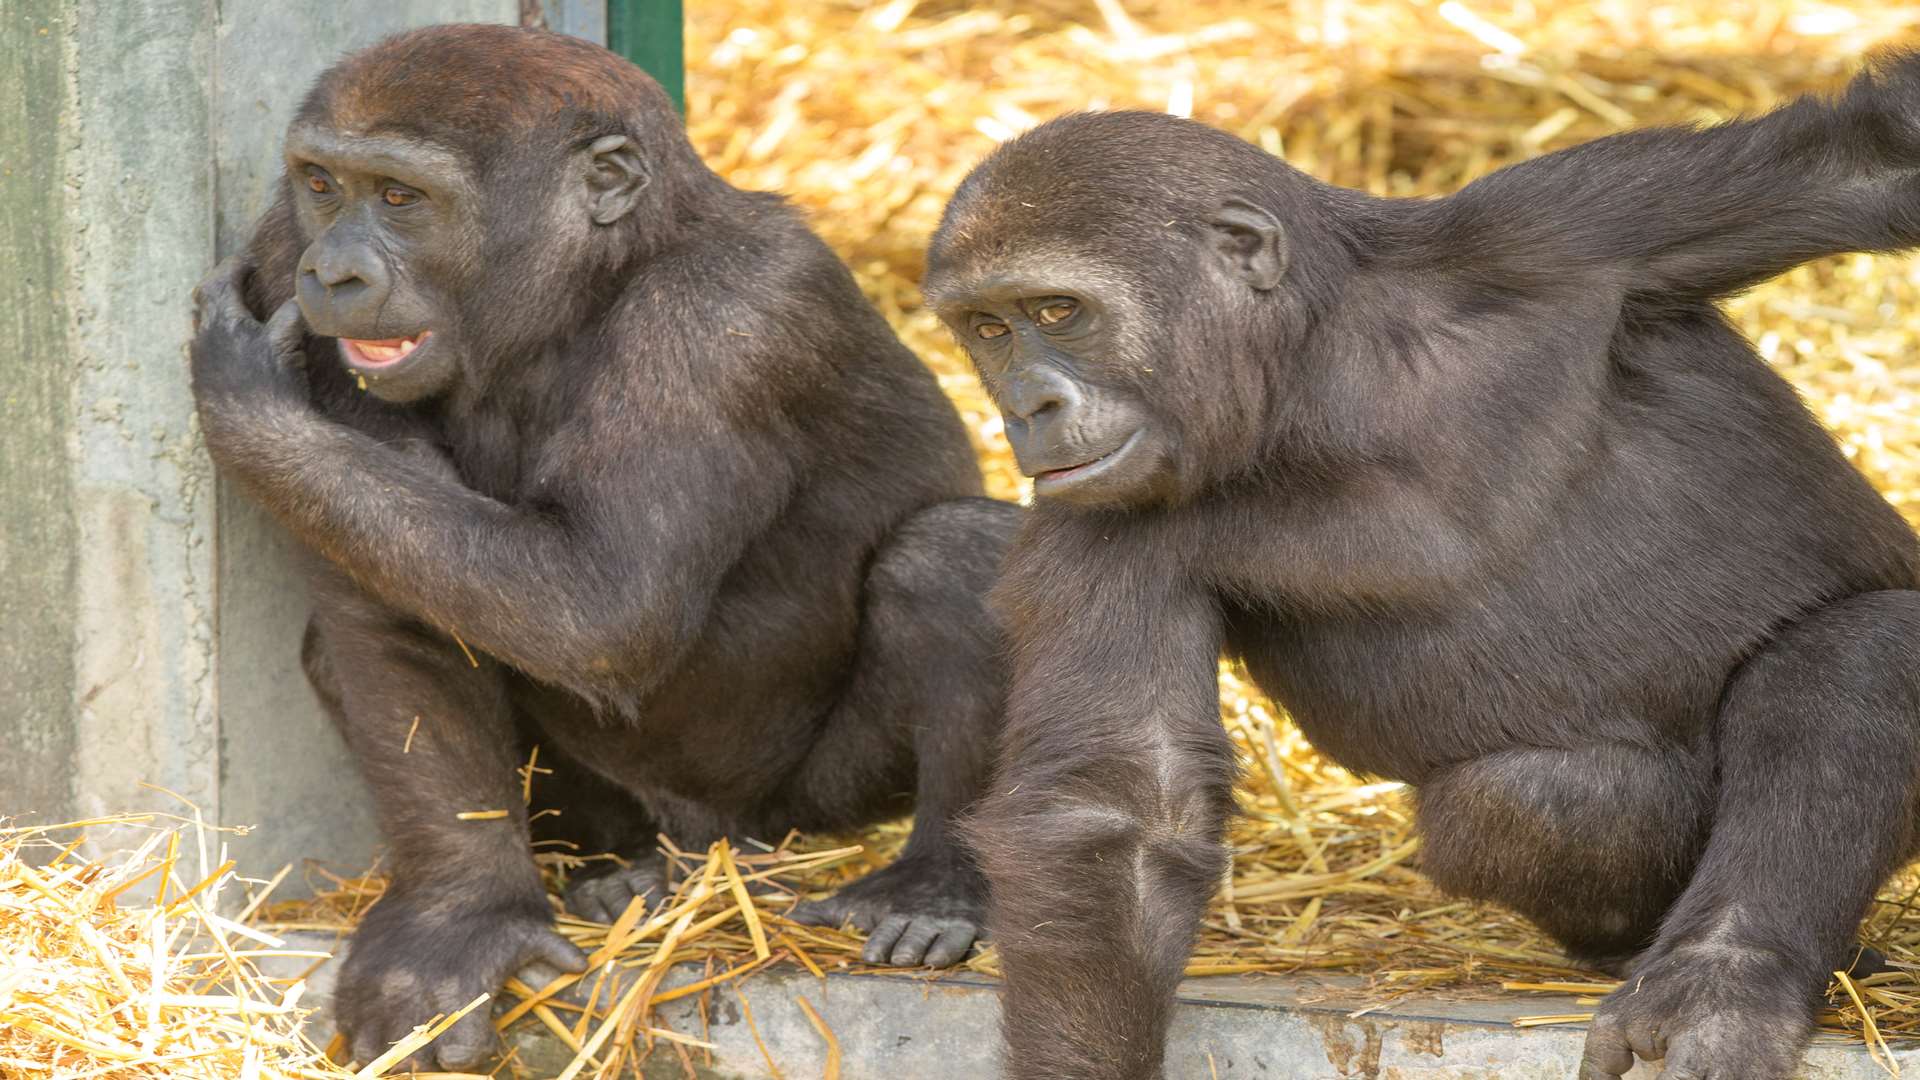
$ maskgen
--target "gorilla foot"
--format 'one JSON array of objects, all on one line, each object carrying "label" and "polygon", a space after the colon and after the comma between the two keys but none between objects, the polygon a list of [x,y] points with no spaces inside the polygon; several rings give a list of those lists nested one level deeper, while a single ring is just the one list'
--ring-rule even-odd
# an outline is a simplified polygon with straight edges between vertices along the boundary
[{"label": "gorilla foot", "polygon": [[564,901],[567,912],[589,921],[611,924],[623,914],[634,899],[641,898],[649,909],[658,905],[670,894],[664,861],[656,855],[646,855],[625,866],[618,866],[572,880],[566,890]]},{"label": "gorilla foot", "polygon": [[794,921],[810,925],[840,926],[848,924],[870,935],[862,954],[864,962],[899,967],[923,965],[934,967],[950,966],[964,960],[984,932],[985,884],[972,867],[956,867],[932,860],[903,858],[824,899],[799,903],[789,915]]},{"label": "gorilla foot", "polygon": [[[335,1015],[355,1059],[364,1065],[377,1058],[417,1026],[460,1010],[482,993],[495,993],[508,976],[537,963],[568,972],[585,971],[586,956],[552,928],[544,900],[522,904],[470,907],[415,905],[391,895],[372,908],[354,936],[334,998]],[[396,1071],[470,1071],[482,1065],[498,1048],[488,1008],[475,1008],[434,1041],[395,1067]]]},{"label": "gorilla foot", "polygon": [[1812,1032],[1817,992],[1805,972],[1789,967],[1777,953],[1732,943],[1653,949],[1621,986],[1603,1001],[1587,1037],[1579,1080],[1613,1080],[1626,1074],[1638,1059],[1664,1061],[1662,1080],[1788,1080],[1796,1073],[1803,1048]]}]

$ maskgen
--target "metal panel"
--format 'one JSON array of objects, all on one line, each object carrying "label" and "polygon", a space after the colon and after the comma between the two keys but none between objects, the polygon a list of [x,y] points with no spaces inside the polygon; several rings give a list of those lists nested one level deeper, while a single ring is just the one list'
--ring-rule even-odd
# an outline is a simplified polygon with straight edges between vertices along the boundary
[{"label": "metal panel", "polygon": [[541,0],[538,5],[543,22],[548,29],[606,45],[608,38],[608,0]]},{"label": "metal panel", "polygon": [[685,113],[684,40],[684,18],[682,0],[607,0],[608,46],[651,74],[666,90],[680,111]]}]

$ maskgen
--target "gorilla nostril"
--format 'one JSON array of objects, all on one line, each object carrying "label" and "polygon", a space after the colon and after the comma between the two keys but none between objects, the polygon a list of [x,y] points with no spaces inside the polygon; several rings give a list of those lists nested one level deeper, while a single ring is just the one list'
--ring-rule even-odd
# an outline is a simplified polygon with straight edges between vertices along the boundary
[{"label": "gorilla nostril", "polygon": [[362,278],[358,272],[349,268],[338,268],[316,267],[313,272],[321,284],[331,290],[348,284],[362,282]]}]

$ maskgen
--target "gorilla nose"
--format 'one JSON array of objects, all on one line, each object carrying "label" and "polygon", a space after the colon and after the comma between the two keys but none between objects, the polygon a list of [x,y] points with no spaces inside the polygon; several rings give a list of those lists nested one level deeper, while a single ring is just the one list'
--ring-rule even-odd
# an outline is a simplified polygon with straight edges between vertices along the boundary
[{"label": "gorilla nose", "polygon": [[1057,418],[1073,412],[1080,404],[1080,390],[1073,380],[1050,368],[1036,367],[1019,370],[1006,384],[1003,393],[1003,403],[1007,412],[1019,420],[1030,421]]},{"label": "gorilla nose", "polygon": [[387,298],[390,282],[378,254],[365,244],[327,244],[323,239],[304,253],[295,292],[310,325],[318,332],[377,337],[373,327]]},{"label": "gorilla nose", "polygon": [[337,258],[325,258],[314,262],[313,271],[321,284],[329,288],[334,288],[350,282],[363,281],[363,276],[359,267],[349,260]]}]

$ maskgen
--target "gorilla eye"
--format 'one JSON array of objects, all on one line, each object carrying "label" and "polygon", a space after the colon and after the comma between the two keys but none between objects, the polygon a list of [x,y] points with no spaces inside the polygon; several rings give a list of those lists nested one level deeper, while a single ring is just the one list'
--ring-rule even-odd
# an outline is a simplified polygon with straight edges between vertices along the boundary
[{"label": "gorilla eye", "polygon": [[390,185],[382,192],[382,198],[388,205],[396,207],[409,205],[419,200],[419,194],[400,187]]},{"label": "gorilla eye", "polygon": [[1072,317],[1077,310],[1077,304],[1069,300],[1059,299],[1047,302],[1035,312],[1035,321],[1042,326],[1057,325]]},{"label": "gorilla eye", "polygon": [[991,339],[1003,336],[1009,332],[1009,328],[1004,323],[993,321],[982,321],[975,326],[975,335],[983,339]]},{"label": "gorilla eye", "polygon": [[315,171],[308,174],[306,184],[310,191],[316,194],[331,194],[334,188],[329,178],[323,173]]}]

